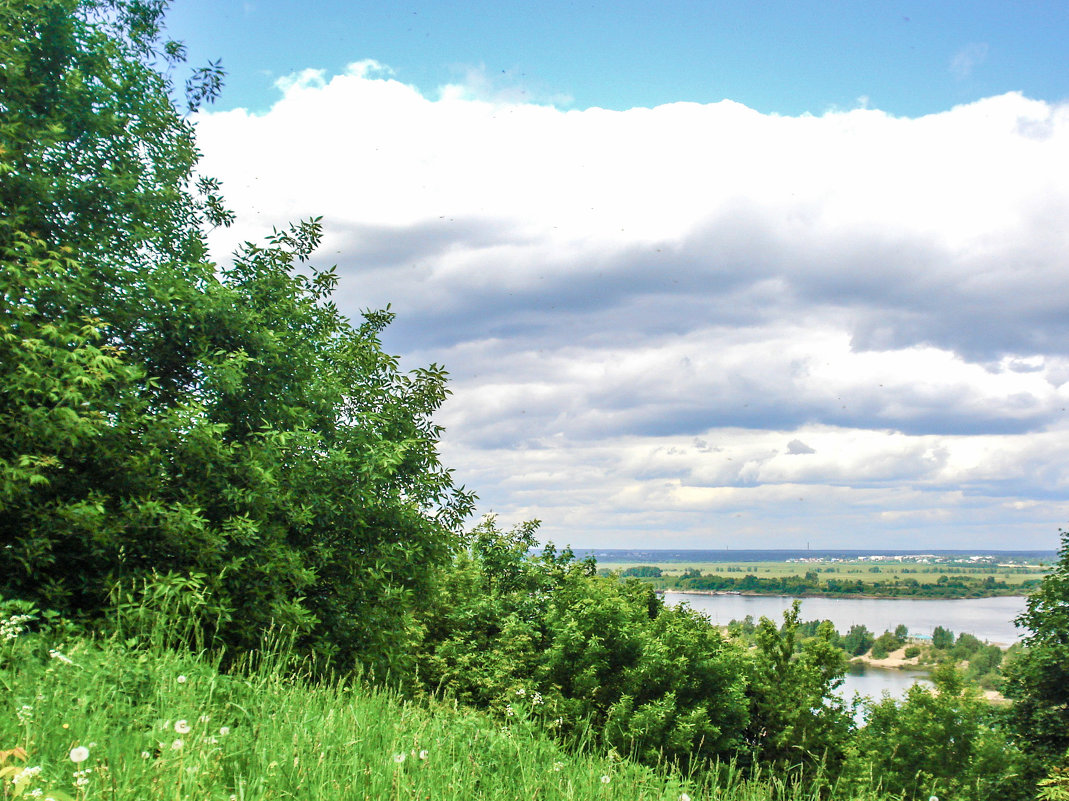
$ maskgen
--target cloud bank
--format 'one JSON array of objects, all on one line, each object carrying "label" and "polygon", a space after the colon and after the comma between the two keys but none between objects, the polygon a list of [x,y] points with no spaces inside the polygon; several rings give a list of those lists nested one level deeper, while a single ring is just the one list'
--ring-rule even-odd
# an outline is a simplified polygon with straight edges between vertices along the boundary
[{"label": "cloud bank", "polygon": [[350,314],[391,303],[398,316],[386,344],[413,366],[433,360],[448,366],[454,394],[442,411],[444,460],[507,522],[538,516],[548,539],[583,547],[918,547],[1053,548],[1069,507],[1069,270],[1069,107],[1007,94],[912,120],[865,108],[798,117],[763,115],[732,101],[610,111],[594,108],[567,111],[465,86],[446,86],[429,99],[373,62],[360,62],[338,77],[307,70],[280,83],[281,99],[261,117],[237,110],[198,117],[204,171],[219,177],[240,222],[212,239],[220,256],[290,220],[323,214],[326,233],[320,260],[340,266],[339,305]]}]

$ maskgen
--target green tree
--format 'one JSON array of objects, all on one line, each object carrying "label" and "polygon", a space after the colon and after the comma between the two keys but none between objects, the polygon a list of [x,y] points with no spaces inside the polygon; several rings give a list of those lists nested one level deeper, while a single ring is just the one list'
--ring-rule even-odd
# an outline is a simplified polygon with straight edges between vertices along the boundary
[{"label": "green tree", "polygon": [[936,626],[932,635],[932,647],[939,649],[948,649],[952,647],[955,641],[953,632],[941,626]]},{"label": "green tree", "polygon": [[951,664],[943,664],[933,673],[934,691],[916,683],[901,702],[886,696],[879,702],[868,702],[865,725],[859,729],[844,771],[844,784],[879,788],[881,798],[926,799],[932,796],[978,801],[1026,799],[1032,797],[1030,790],[1020,779],[1020,754],[993,721],[987,704],[974,690],[965,686],[960,675]]},{"label": "green tree", "polygon": [[760,618],[755,635],[756,649],[749,652],[751,658],[750,719],[745,735],[756,758],[784,769],[799,767],[808,772],[823,770],[835,771],[841,762],[852,726],[851,711],[833,691],[842,684],[848,659],[836,642],[836,633],[830,621],[821,622],[816,636],[797,645],[800,602],[796,601],[791,610],[785,611],[783,625],[779,628],[767,617]]},{"label": "green tree", "polygon": [[604,744],[648,762],[730,757],[739,750],[747,712],[742,654],[706,619],[688,608],[666,608],[647,583],[595,575],[593,563],[575,563],[570,552],[547,548],[535,556],[535,523],[529,523],[500,532],[493,518],[486,518],[472,532],[471,543],[441,587],[443,602],[432,606],[425,621],[427,632],[420,661],[422,678],[429,689],[443,687],[464,702],[502,710],[538,693],[539,707],[554,731],[569,736],[590,726]]},{"label": "green tree", "polygon": [[1023,747],[1045,767],[1058,765],[1069,748],[1069,532],[1061,531],[1061,546],[1057,563],[1027,600],[1026,610],[1017,619],[1017,625],[1028,630],[1023,640],[1025,649],[1008,659],[1004,671],[1006,678],[1003,692],[1014,701],[1010,713],[1015,732]]},{"label": "green tree", "polygon": [[842,646],[848,654],[855,656],[861,655],[867,652],[872,646],[875,641],[873,634],[862,624],[853,624],[842,640]]},{"label": "green tree", "polygon": [[[276,234],[263,246],[248,245],[226,266],[205,262],[204,228],[229,221],[211,180],[192,185],[196,156],[192,126],[173,106],[173,70],[181,59],[182,46],[159,39],[165,3],[118,0],[32,0],[0,5],[0,201],[0,259],[0,592],[74,614],[99,615],[112,600],[127,604],[157,571],[195,576],[212,600],[205,626],[233,648],[256,646],[265,627],[284,626],[311,652],[396,675],[409,670],[420,634],[415,615],[437,571],[453,557],[471,500],[437,459],[438,429],[431,417],[446,395],[445,374],[437,365],[403,375],[378,339],[392,314],[372,311],[353,327],[331,302],[336,274],[306,265],[321,233],[314,219]],[[192,104],[210,99],[220,75],[213,67],[195,74],[189,86]]]}]

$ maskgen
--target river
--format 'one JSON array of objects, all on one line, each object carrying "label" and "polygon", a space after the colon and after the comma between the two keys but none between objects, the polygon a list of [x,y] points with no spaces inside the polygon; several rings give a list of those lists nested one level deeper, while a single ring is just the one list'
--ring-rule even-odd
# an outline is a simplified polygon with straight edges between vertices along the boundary
[{"label": "river", "polygon": [[[940,600],[918,599],[825,598],[802,598],[800,620],[830,620],[844,635],[854,624],[863,624],[876,635],[904,623],[911,634],[929,636],[937,625],[959,634],[967,631],[982,640],[1008,646],[1023,636],[1012,620],[1025,609],[1025,597],[1005,596],[993,598]],[[667,591],[664,602],[673,605],[685,602],[720,626],[750,615],[756,620],[765,615],[779,623],[795,599],[781,596],[729,595],[710,595]],[[848,673],[839,692],[849,700],[856,692],[878,699],[884,691],[900,698],[915,681],[924,681],[923,673],[867,667],[860,672]]]}]

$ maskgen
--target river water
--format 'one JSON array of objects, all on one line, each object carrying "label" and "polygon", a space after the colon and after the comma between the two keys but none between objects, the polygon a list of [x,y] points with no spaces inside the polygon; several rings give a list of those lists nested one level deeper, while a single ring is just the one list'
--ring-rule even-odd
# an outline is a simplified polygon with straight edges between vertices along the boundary
[{"label": "river water", "polygon": [[[1009,646],[1024,634],[1014,626],[1014,618],[1025,610],[1025,597],[1005,596],[995,598],[940,600],[845,598],[802,598],[800,620],[830,620],[843,635],[855,624],[863,624],[876,635],[904,623],[912,635],[930,635],[937,625],[959,634],[967,631],[982,640]],[[685,603],[708,617],[717,625],[726,625],[733,619],[741,620],[749,614],[756,620],[764,616],[781,623],[783,612],[789,608],[795,599],[781,596],[709,595],[667,591],[664,598],[667,604]],[[923,672],[867,667],[848,674],[839,692],[849,700],[857,692],[877,699],[885,692],[900,698],[915,681],[925,682]]]}]

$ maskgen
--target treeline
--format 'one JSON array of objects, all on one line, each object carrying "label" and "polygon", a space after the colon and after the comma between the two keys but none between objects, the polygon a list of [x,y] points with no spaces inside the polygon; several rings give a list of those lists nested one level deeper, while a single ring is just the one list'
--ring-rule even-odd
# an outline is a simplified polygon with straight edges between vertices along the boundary
[{"label": "treeline", "polygon": [[[984,642],[966,631],[955,636],[953,631],[937,625],[930,639],[911,637],[904,623],[877,635],[862,624],[854,624],[845,633],[837,631],[831,622],[811,620],[798,624],[798,632],[801,638],[816,636],[823,626],[832,628],[828,641],[842,650],[849,659],[867,655],[874,659],[883,659],[902,648],[904,659],[916,659],[919,667],[935,667],[948,662],[962,671],[964,680],[984,689],[999,690],[1004,686],[1004,678],[1000,669],[1004,658],[1014,659],[1021,649],[1017,643],[1005,651],[997,645]],[[758,626],[752,615],[740,620],[732,620],[727,627],[729,637],[753,646]]]},{"label": "treeline", "polygon": [[448,394],[445,370],[435,365],[405,373],[379,340],[392,314],[370,310],[354,325],[333,303],[337,274],[308,264],[323,231],[314,219],[277,232],[260,244],[246,243],[226,265],[209,262],[204,232],[232,220],[215,181],[197,174],[194,126],[173,104],[184,93],[187,111],[211,100],[223,79],[216,64],[183,73],[184,47],[163,37],[164,3],[127,0],[38,0],[0,5],[0,429],[0,593],[12,617],[48,615],[74,631],[139,620],[129,637],[152,636],[156,620],[182,620],[181,645],[218,656],[224,670],[263,646],[265,632],[282,630],[313,678],[388,683],[413,699],[439,693],[509,717],[521,702],[567,743],[577,737],[641,761],[710,771],[723,764],[758,766],[868,796],[1024,799],[1048,771],[1057,771],[1069,742],[1063,626],[1069,558],[1045,581],[1024,619],[1033,632],[1029,652],[1007,674],[1007,693],[1018,700],[1008,715],[981,702],[950,665],[936,673],[938,692],[912,691],[901,705],[887,699],[871,706],[868,726],[856,729],[852,711],[834,695],[847,660],[829,625],[803,632],[796,614],[755,623],[752,648],[731,641],[696,612],[665,606],[647,582],[596,576],[596,567],[550,547],[535,556],[536,523],[501,532],[491,518],[469,530],[474,498],[439,460],[435,413]]},{"label": "treeline", "polygon": [[913,578],[864,581],[860,579],[822,578],[811,571],[802,576],[794,575],[762,577],[752,574],[737,576],[718,574],[693,575],[698,571],[690,571],[682,577],[665,577],[663,587],[683,591],[710,591],[781,595],[840,597],[860,596],[894,598],[898,597],[921,598],[969,598],[1025,594],[1039,585],[1039,579],[1012,584],[992,577],[956,576],[952,578],[942,574],[935,582],[921,582]]}]

